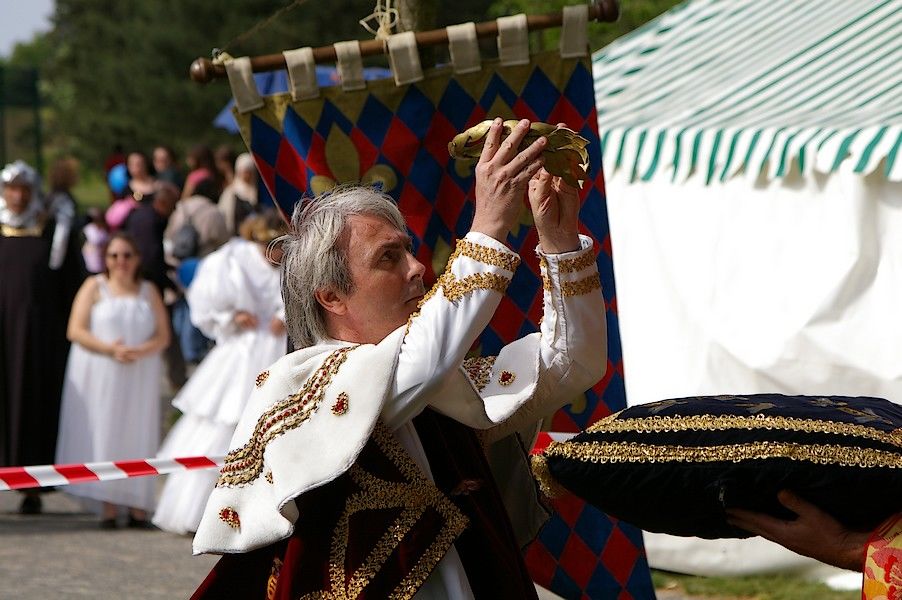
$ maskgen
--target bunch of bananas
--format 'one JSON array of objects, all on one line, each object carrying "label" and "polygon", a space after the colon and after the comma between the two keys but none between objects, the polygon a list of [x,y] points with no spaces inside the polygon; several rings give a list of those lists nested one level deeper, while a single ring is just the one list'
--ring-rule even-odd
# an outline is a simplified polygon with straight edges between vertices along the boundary
[{"label": "bunch of bananas", "polygon": [[[571,129],[540,122],[532,122],[528,131],[517,151],[522,151],[540,137],[546,137],[548,143],[543,152],[545,170],[549,173],[561,177],[569,186],[580,187],[587,177],[588,159],[587,147],[588,141]],[[486,136],[492,123],[492,120],[486,120],[455,136],[448,146],[450,155],[457,160],[478,159],[482,152]],[[506,139],[518,123],[517,119],[504,121],[501,139]]]}]

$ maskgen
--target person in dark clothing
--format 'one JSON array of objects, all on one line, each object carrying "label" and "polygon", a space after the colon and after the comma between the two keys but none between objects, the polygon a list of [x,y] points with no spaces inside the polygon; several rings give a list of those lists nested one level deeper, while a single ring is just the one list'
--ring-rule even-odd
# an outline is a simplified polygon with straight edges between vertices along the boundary
[{"label": "person in dark clothing", "polygon": [[165,262],[163,244],[163,235],[169,219],[178,201],[178,190],[174,185],[167,182],[155,182],[152,201],[141,203],[130,212],[121,229],[133,237],[141,254],[145,278],[154,283],[162,295],[167,289],[177,292],[178,288],[168,275],[168,267]]},{"label": "person in dark clothing", "polygon": [[[66,236],[66,244],[59,253],[53,250],[58,228],[54,211],[46,210],[40,198],[38,174],[21,160],[3,168],[0,174],[0,270],[3,278],[0,287],[0,466],[26,466],[52,463],[54,458],[61,392],[69,345],[66,339],[66,326],[71,303],[84,275],[84,268],[78,248],[72,242],[76,236]],[[19,511],[28,514],[41,513],[41,501],[37,490],[28,490]]]}]

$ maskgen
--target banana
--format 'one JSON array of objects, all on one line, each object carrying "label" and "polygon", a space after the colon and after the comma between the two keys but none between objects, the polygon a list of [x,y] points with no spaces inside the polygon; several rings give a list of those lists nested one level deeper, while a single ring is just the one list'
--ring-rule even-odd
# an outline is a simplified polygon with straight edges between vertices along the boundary
[{"label": "banana", "polygon": [[[587,145],[588,141],[569,128],[556,126],[541,122],[531,122],[529,130],[518,148],[519,153],[540,137],[546,137],[548,143],[543,153],[545,170],[552,174],[560,177],[569,185],[579,188],[587,177],[588,159]],[[482,152],[486,136],[493,121],[488,120],[480,123],[455,136],[448,146],[449,153],[454,158],[460,160],[469,160],[478,159]],[[501,139],[506,139],[517,124],[517,120],[504,121]]]}]

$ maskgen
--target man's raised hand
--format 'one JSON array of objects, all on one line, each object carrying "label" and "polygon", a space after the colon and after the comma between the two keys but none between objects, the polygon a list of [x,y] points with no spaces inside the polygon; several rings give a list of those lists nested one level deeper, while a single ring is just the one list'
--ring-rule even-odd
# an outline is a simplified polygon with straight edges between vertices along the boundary
[{"label": "man's raised hand", "polygon": [[516,152],[529,129],[529,120],[521,120],[505,141],[501,143],[502,120],[496,117],[487,134],[483,150],[476,168],[476,208],[471,231],[483,233],[503,242],[516,221],[522,208],[522,200],[532,177],[541,169],[543,162],[541,154],[548,141],[542,136],[522,152]]}]

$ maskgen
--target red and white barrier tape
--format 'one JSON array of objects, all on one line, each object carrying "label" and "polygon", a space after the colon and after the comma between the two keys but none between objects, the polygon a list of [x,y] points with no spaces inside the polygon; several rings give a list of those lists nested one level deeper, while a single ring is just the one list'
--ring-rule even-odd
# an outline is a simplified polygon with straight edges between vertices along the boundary
[{"label": "red and white barrier tape", "polygon": [[[198,457],[162,458],[64,465],[50,465],[19,467],[0,467],[0,491],[45,487],[57,487],[73,484],[162,475],[185,470],[207,469],[222,466],[224,457],[220,456],[209,457],[197,456]],[[550,432],[540,432],[530,454],[539,454],[553,441],[564,441],[577,434],[572,433]]]},{"label": "red and white barrier tape", "polygon": [[133,460],[66,465],[50,465],[19,467],[0,467],[0,491],[66,485],[99,481],[108,481],[139,477],[161,475],[184,470],[205,469],[222,466],[224,457],[220,456],[212,457],[199,456],[178,458],[156,458],[141,460]]}]

